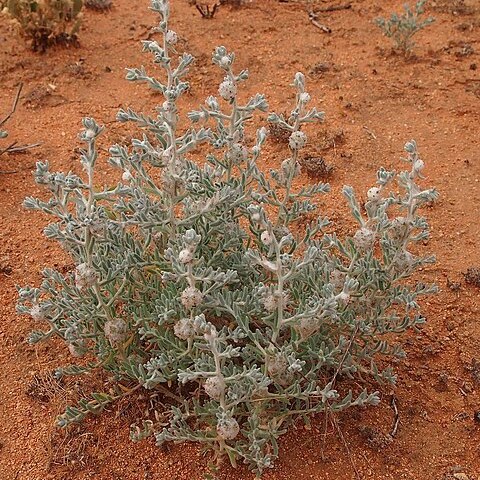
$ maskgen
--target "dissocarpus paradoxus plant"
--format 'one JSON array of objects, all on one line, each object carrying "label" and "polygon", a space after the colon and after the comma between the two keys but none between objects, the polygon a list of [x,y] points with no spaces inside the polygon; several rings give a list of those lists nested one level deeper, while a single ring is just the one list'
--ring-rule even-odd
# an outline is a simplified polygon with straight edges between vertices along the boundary
[{"label": "dissocarpus paradoxus plant", "polygon": [[[214,452],[218,460],[226,454],[234,466],[239,459],[259,473],[272,466],[278,454],[277,441],[293,421],[322,412],[336,412],[352,406],[377,405],[380,395],[365,385],[396,381],[387,359],[404,355],[396,336],[422,323],[417,297],[434,291],[434,287],[404,281],[433,258],[419,256],[414,244],[428,237],[426,220],[418,214],[419,207],[437,197],[436,191],[419,187],[424,166],[413,140],[405,145],[410,170],[399,174],[380,169],[363,212],[351,187],[344,187],[344,195],[358,226],[352,236],[341,238],[331,232],[328,220],[322,217],[302,227],[306,215],[315,211],[314,197],[329,190],[325,183],[296,188],[293,183],[299,172],[299,152],[307,142],[305,124],[321,121],[324,114],[311,107],[302,73],[294,75],[296,100],[288,118],[271,113],[268,120],[289,130],[289,154],[275,171],[263,173],[259,160],[266,138],[266,128],[258,129],[254,145],[247,144],[245,130],[255,112],[269,109],[264,96],[257,94],[242,104],[237,94],[249,72],[234,70],[234,54],[219,46],[212,58],[224,76],[217,93],[188,115],[190,126],[179,116],[178,103],[190,85],[184,80],[194,59],[186,52],[176,60],[177,33],[169,29],[169,3],[165,0],[153,0],[151,7],[161,17],[157,28],[161,41],[147,40],[142,45],[165,74],[163,82],[151,76],[145,68],[128,69],[127,80],[145,83],[165,97],[154,116],[128,109],[118,112],[120,122],[135,122],[144,133],[130,144],[110,147],[110,163],[122,172],[117,186],[100,188],[94,176],[99,154],[96,143],[103,129],[91,117],[83,120],[81,163],[86,175],[51,173],[48,163],[38,163],[34,179],[52,193],[49,200],[26,198],[25,207],[54,215],[56,221],[45,228],[46,237],[59,241],[77,263],[74,273],[66,274],[47,268],[40,288],[21,287],[18,311],[47,326],[30,334],[30,343],[61,337],[78,363],[58,368],[57,376],[86,374],[100,368],[109,372],[113,382],[107,393],[98,392],[65,410],[56,423],[64,427],[137,390],[161,394],[167,408],[160,417],[149,416],[131,431],[135,441],[153,434],[158,442],[198,442]],[[200,143],[212,147],[203,166],[195,162]],[[391,193],[391,185],[396,177],[402,193]]]}]

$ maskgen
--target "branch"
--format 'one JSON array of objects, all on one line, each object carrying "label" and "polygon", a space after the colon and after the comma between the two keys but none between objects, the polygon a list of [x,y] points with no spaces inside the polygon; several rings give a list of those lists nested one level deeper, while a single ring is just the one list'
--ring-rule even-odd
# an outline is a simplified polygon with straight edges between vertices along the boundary
[{"label": "branch", "polygon": [[325,25],[318,22],[317,20],[318,16],[315,12],[309,10],[308,15],[309,19],[312,24],[321,30],[326,33],[330,33],[332,32],[331,28]]},{"label": "branch", "polygon": [[[17,145],[17,142],[13,142],[12,144],[0,151],[0,156],[5,153],[12,153],[16,152],[19,153],[24,152],[29,149],[36,147],[40,145],[40,143],[31,144],[27,145]],[[23,83],[20,83],[18,87],[17,91],[11,110],[4,119],[0,121],[0,128],[10,119],[15,112],[17,108],[20,97],[23,87]],[[5,174],[16,173],[16,171],[0,171],[0,174]]]},{"label": "branch", "polygon": [[17,92],[16,96],[13,103],[12,108],[10,112],[4,119],[0,121],[0,127],[2,127],[11,117],[15,112],[18,104],[21,92],[23,88],[23,83],[20,83]]}]

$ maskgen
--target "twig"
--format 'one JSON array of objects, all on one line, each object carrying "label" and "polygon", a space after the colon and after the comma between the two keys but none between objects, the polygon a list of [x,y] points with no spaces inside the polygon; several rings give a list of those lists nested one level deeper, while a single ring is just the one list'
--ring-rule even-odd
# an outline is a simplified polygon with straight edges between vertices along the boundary
[{"label": "twig", "polygon": [[212,19],[214,16],[217,10],[220,5],[220,3],[215,3],[213,6],[212,10],[210,10],[210,6],[209,5],[199,4],[195,2],[195,6],[198,11],[199,11],[203,18]]},{"label": "twig", "polygon": [[23,83],[20,83],[17,92],[16,96],[13,103],[12,108],[10,112],[4,119],[0,121],[0,127],[2,127],[11,117],[15,112],[18,104],[21,92],[23,88]]},{"label": "twig", "polygon": [[377,137],[374,132],[370,130],[367,126],[363,126],[363,127],[366,131],[372,138],[372,139],[377,140]]},{"label": "twig", "polygon": [[390,433],[390,437],[392,438],[397,434],[399,423],[400,418],[395,395],[392,394],[391,399],[391,406],[394,412],[394,420],[392,429]]},{"label": "twig", "polygon": [[41,143],[38,143],[26,145],[18,145],[17,147],[17,142],[14,142],[9,146],[2,150],[0,150],[0,156],[5,153],[22,153],[29,149],[37,147],[41,145]]},{"label": "twig", "polygon": [[312,24],[318,28],[326,33],[330,33],[333,31],[329,27],[323,24],[322,24],[317,21],[318,15],[312,11],[309,11],[308,14],[309,19]]},{"label": "twig", "polygon": [[351,465],[354,471],[356,479],[361,479],[360,473],[356,467],[355,463],[352,456],[350,449],[346,440],[341,430],[335,415],[333,411],[329,410],[330,414],[331,414],[333,423],[337,430],[339,434],[339,436],[344,446],[348,456]]},{"label": "twig", "polygon": [[7,152],[10,153],[16,152],[17,153],[22,153],[30,149],[35,148],[41,145],[40,141],[37,143],[33,144],[14,146],[17,144],[16,143],[12,145],[12,146],[8,148]]},{"label": "twig", "polygon": [[325,413],[325,428],[323,436],[323,440],[321,450],[322,461],[323,460],[325,459],[324,451],[324,447],[325,447],[328,430],[328,410],[326,410]]},{"label": "twig", "polygon": [[[0,156],[5,153],[19,153],[24,152],[29,149],[34,148],[42,144],[38,143],[26,145],[17,145],[17,142],[15,141],[7,147],[0,151]],[[15,112],[17,108],[20,97],[23,87],[23,83],[20,83],[18,87],[17,91],[11,110],[4,119],[0,121],[0,128],[10,119]],[[16,171],[0,171],[0,174],[4,174],[17,173]]]},{"label": "twig", "polygon": [[345,351],[337,369],[336,370],[333,377],[331,381],[332,388],[334,387],[336,380],[337,377],[341,370],[352,345],[355,338],[359,330],[359,326],[357,325],[355,330],[353,333],[346,350]]}]

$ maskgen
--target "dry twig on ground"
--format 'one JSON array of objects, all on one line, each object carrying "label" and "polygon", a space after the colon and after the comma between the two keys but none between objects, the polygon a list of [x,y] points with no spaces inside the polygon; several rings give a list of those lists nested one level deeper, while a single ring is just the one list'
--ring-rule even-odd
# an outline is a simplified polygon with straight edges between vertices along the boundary
[{"label": "dry twig on ground", "polygon": [[[27,145],[17,145],[17,142],[15,141],[5,148],[0,150],[0,155],[7,153],[18,153],[23,152],[29,149],[40,145],[39,143]],[[3,120],[0,120],[0,129],[5,125],[15,112],[17,108],[23,86],[23,83],[20,83],[11,109],[10,111]],[[16,171],[0,171],[0,174],[16,173]],[[3,137],[4,139],[6,136],[6,132]]]}]

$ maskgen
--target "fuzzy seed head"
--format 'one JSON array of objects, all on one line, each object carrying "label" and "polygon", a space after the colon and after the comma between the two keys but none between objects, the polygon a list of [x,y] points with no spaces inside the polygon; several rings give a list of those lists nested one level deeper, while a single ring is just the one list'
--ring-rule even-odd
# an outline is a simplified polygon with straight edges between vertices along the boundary
[{"label": "fuzzy seed head", "polygon": [[169,149],[162,151],[162,160],[166,163],[168,163],[172,157],[171,152]]},{"label": "fuzzy seed head", "polygon": [[371,187],[367,192],[367,196],[368,200],[373,201],[377,200],[379,199],[381,195],[381,191],[380,188],[376,187]]},{"label": "fuzzy seed head", "polygon": [[319,323],[318,319],[314,318],[302,318],[297,326],[297,330],[300,335],[302,339],[306,339],[315,333],[319,328]]},{"label": "fuzzy seed head", "polygon": [[95,136],[95,131],[92,129],[87,129],[84,133],[85,139],[90,140],[92,140]]},{"label": "fuzzy seed head", "polygon": [[247,160],[248,156],[248,149],[243,145],[239,143],[234,143],[228,153],[228,158],[232,164],[238,165]]},{"label": "fuzzy seed head", "polygon": [[407,232],[409,225],[408,220],[404,217],[398,217],[394,219],[393,218],[389,232],[391,239],[396,242],[400,242],[405,236]]},{"label": "fuzzy seed head", "polygon": [[187,318],[183,318],[175,323],[174,328],[174,333],[176,337],[182,340],[186,340],[190,339],[194,337],[196,333],[196,331],[193,320]]},{"label": "fuzzy seed head", "polygon": [[305,133],[301,131],[294,131],[290,136],[289,141],[289,145],[292,150],[299,150],[306,146],[307,141],[307,137]]},{"label": "fuzzy seed head", "polygon": [[75,283],[77,288],[81,290],[90,287],[94,285],[97,279],[97,275],[94,269],[90,267],[85,263],[77,265],[75,272]]},{"label": "fuzzy seed head", "polygon": [[346,274],[337,269],[334,269],[330,274],[330,283],[332,283],[336,289],[343,289],[344,284],[345,282]]},{"label": "fuzzy seed head", "polygon": [[274,312],[277,308],[278,306],[278,302],[276,297],[272,294],[268,294],[263,298],[262,302],[264,307],[266,311],[270,313]]},{"label": "fuzzy seed head", "polygon": [[373,245],[375,241],[376,233],[371,230],[365,227],[360,228],[362,229],[357,230],[353,238],[354,245],[360,250],[363,251],[369,250]]},{"label": "fuzzy seed head", "polygon": [[130,171],[129,170],[125,170],[122,175],[122,179],[124,182],[128,182],[132,180],[134,178]]},{"label": "fuzzy seed head", "polygon": [[218,333],[216,329],[213,324],[208,323],[203,332],[205,340],[207,340],[207,342],[212,343],[217,337],[218,339]]},{"label": "fuzzy seed head", "polygon": [[306,92],[302,92],[299,97],[300,102],[304,104],[308,103],[309,102],[311,98],[309,94]]},{"label": "fuzzy seed head", "polygon": [[221,58],[219,63],[222,68],[227,68],[229,67],[231,63],[230,58],[226,55]]},{"label": "fuzzy seed head", "polygon": [[232,440],[238,436],[240,429],[238,422],[232,417],[219,421],[217,425],[217,433],[220,438],[224,440]]},{"label": "fuzzy seed head", "polygon": [[109,340],[112,345],[115,345],[121,343],[126,340],[128,333],[128,326],[124,319],[117,318],[108,321],[105,323],[104,328],[105,337]]},{"label": "fuzzy seed head", "polygon": [[417,159],[414,164],[413,167],[415,171],[416,172],[420,172],[424,169],[425,165],[423,160],[419,159]]},{"label": "fuzzy seed head", "polygon": [[162,109],[166,112],[171,112],[173,111],[175,107],[174,103],[173,103],[169,101],[164,101],[162,105]]},{"label": "fuzzy seed head", "polygon": [[291,163],[292,163],[290,158],[286,158],[288,159],[283,160],[281,166],[282,170],[286,173],[288,173],[291,167]]},{"label": "fuzzy seed head", "polygon": [[178,36],[176,32],[172,30],[168,30],[165,35],[165,39],[168,45],[173,46],[177,44],[178,40]]},{"label": "fuzzy seed head", "polygon": [[346,305],[347,304],[349,303],[350,299],[350,294],[346,292],[342,291],[337,297],[338,301]]},{"label": "fuzzy seed head", "polygon": [[225,390],[225,383],[223,379],[218,376],[208,377],[205,382],[203,387],[208,396],[213,399],[218,401],[221,397]]},{"label": "fuzzy seed head", "polygon": [[268,357],[267,364],[267,370],[270,376],[276,377],[286,372],[288,367],[288,361],[286,357],[282,354],[278,353],[279,354],[273,355]]},{"label": "fuzzy seed head", "polygon": [[260,237],[263,244],[267,246],[271,245],[273,241],[273,238],[271,234],[266,230],[262,232],[261,237]]},{"label": "fuzzy seed head", "polygon": [[230,79],[226,78],[220,85],[218,90],[220,95],[224,100],[229,101],[233,100],[235,97],[237,93],[237,88],[236,86]]},{"label": "fuzzy seed head", "polygon": [[261,221],[261,217],[260,213],[256,212],[251,215],[252,222],[259,223]]},{"label": "fuzzy seed head", "polygon": [[415,257],[409,252],[404,250],[397,253],[393,262],[394,269],[397,273],[401,273],[407,271],[408,271],[412,268],[415,261]]},{"label": "fuzzy seed head", "polygon": [[36,321],[42,321],[46,319],[45,314],[42,308],[38,304],[34,304],[30,310],[30,314],[32,318]]},{"label": "fuzzy seed head", "polygon": [[201,304],[203,300],[203,295],[201,291],[194,287],[188,287],[181,293],[181,302],[184,307],[189,310]]},{"label": "fuzzy seed head", "polygon": [[188,264],[192,262],[194,257],[193,252],[189,249],[187,248],[180,251],[178,257],[179,262],[183,264]]}]

